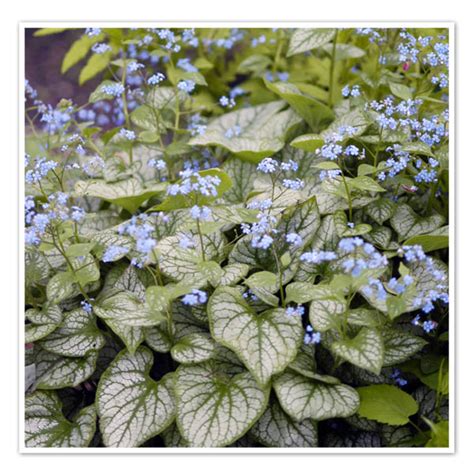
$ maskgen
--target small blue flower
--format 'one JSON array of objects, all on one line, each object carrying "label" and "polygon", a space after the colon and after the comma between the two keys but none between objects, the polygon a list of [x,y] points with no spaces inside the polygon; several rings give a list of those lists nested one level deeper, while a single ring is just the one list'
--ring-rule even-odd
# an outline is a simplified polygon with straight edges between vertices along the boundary
[{"label": "small blue flower", "polygon": [[[87,301],[83,300],[80,304],[81,304],[82,308],[86,313],[91,314],[92,314],[92,312],[93,308],[91,303]],[[91,299],[90,301],[92,301]]]},{"label": "small blue flower", "polygon": [[195,289],[192,292],[184,296],[182,299],[183,304],[193,306],[198,304],[202,304],[206,303],[207,299],[207,293],[203,291]]},{"label": "small blue flower", "polygon": [[194,81],[190,80],[182,80],[177,84],[178,89],[187,93],[191,93],[194,91],[196,84]]},{"label": "small blue flower", "polygon": [[302,245],[303,241],[301,237],[296,233],[290,233],[286,235],[286,241],[295,247],[299,247]]},{"label": "small blue flower", "polygon": [[165,75],[161,73],[157,73],[149,77],[147,81],[149,85],[157,85],[161,82],[165,80]]}]

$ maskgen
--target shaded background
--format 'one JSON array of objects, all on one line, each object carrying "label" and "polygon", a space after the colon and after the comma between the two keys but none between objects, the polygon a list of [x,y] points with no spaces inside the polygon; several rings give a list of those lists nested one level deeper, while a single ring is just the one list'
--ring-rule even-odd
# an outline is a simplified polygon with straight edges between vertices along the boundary
[{"label": "shaded background", "polygon": [[61,98],[71,98],[75,103],[80,105],[87,102],[89,95],[95,88],[100,81],[99,79],[92,79],[80,87],[78,83],[79,72],[84,64],[84,60],[73,67],[65,74],[61,74],[61,64],[64,56],[74,41],[83,34],[84,29],[71,29],[61,33],[40,37],[33,37],[36,28],[27,28],[25,32],[25,77],[38,92],[38,98],[47,104],[55,106]]}]

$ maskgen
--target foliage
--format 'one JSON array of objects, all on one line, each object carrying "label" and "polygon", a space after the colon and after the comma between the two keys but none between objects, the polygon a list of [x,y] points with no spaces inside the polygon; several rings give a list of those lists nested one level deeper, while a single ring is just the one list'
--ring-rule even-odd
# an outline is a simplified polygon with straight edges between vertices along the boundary
[{"label": "foliage", "polygon": [[[42,103],[31,83],[26,83],[25,303],[26,439],[27,447],[374,447],[448,446],[449,351],[448,284],[449,213],[448,37],[442,29],[196,29],[88,28],[63,57],[62,73],[80,64],[79,83],[86,88],[93,77],[102,79],[85,105],[64,98],[55,106]],[[61,34],[61,30],[44,29],[35,35]]]}]

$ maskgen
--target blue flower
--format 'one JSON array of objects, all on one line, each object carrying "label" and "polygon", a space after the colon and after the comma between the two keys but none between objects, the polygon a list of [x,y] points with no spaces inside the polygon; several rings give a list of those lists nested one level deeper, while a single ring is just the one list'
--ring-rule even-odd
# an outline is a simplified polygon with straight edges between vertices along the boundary
[{"label": "blue flower", "polygon": [[194,205],[190,210],[190,214],[193,219],[199,219],[205,221],[211,220],[211,211],[209,207],[204,206],[200,207],[196,205]]},{"label": "blue flower", "polygon": [[123,256],[123,254],[127,253],[129,250],[128,248],[121,246],[113,245],[109,247],[108,247],[104,253],[102,257],[102,261],[105,262],[112,262]]},{"label": "blue flower", "polygon": [[103,54],[107,52],[112,50],[111,46],[107,44],[103,43],[97,43],[93,45],[91,49],[94,53],[99,54]]},{"label": "blue flower", "polygon": [[149,85],[157,85],[161,82],[165,80],[165,75],[161,73],[157,73],[149,77],[147,81]]},{"label": "blue flower", "polygon": [[177,84],[178,89],[187,93],[190,93],[194,91],[196,84],[194,81],[190,80],[182,80]]},{"label": "blue flower", "polygon": [[207,299],[207,293],[203,291],[195,289],[193,289],[192,292],[184,296],[182,299],[183,304],[193,306],[198,304],[202,304],[206,303]]},{"label": "blue flower", "polygon": [[136,139],[136,135],[134,131],[125,129],[126,128],[122,128],[119,133],[119,135],[129,141],[133,141]]},{"label": "blue flower", "polygon": [[262,172],[268,174],[274,173],[278,168],[278,162],[275,160],[269,157],[267,157],[262,160],[257,166],[257,170]]},{"label": "blue flower", "polygon": [[87,301],[83,300],[80,304],[81,304],[82,308],[86,313],[91,314],[92,314],[92,312],[93,308],[91,303]]},{"label": "blue flower", "polygon": [[296,233],[288,233],[286,236],[286,241],[295,247],[299,247],[302,245],[303,241],[301,237]]},{"label": "blue flower", "polygon": [[303,306],[299,305],[295,306],[297,307],[289,306],[287,307],[285,312],[287,316],[292,317],[301,317],[304,315],[305,311]]},{"label": "blue flower", "polygon": [[313,252],[308,252],[301,255],[300,260],[309,263],[318,264],[330,261],[335,260],[337,257],[336,253],[331,251],[311,251]]}]

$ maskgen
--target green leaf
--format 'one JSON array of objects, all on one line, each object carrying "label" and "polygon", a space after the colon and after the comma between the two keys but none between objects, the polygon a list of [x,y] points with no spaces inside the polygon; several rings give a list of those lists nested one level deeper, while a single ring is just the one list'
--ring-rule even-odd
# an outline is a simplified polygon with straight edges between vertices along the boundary
[{"label": "green leaf", "polygon": [[[285,139],[287,131],[302,120],[291,110],[282,110],[285,106],[284,101],[276,101],[253,107],[249,107],[225,114],[211,121],[204,134],[191,139],[189,144],[202,146],[217,145],[224,147],[232,153],[242,158],[255,162],[282,149],[285,144]],[[240,127],[240,133],[231,137],[225,137],[229,130],[235,131],[236,127]]]},{"label": "green leaf", "polygon": [[293,84],[283,82],[273,83],[265,81],[265,86],[288,103],[296,113],[298,113],[308,124],[313,130],[318,130],[334,120],[335,116],[332,110],[324,104],[316,99],[299,91],[299,89]]},{"label": "green leaf", "polygon": [[399,204],[396,208],[393,216],[390,221],[393,228],[398,234],[400,241],[422,234],[427,234],[436,230],[443,224],[445,220],[443,216],[436,214],[426,217],[422,217],[416,214],[410,206],[406,204]]},{"label": "green leaf", "polygon": [[356,391],[352,387],[342,384],[326,384],[298,374],[289,372],[286,372],[276,378],[273,384],[275,391],[281,406],[286,413],[292,417],[295,421],[300,422],[309,418],[315,420],[323,420],[332,418],[347,417],[354,414],[357,410],[359,406],[359,397]]},{"label": "green leaf", "polygon": [[153,363],[153,353],[146,348],[140,347],[133,356],[125,351],[120,352],[101,377],[97,390],[96,399],[97,410],[100,422],[100,429],[104,443],[108,447],[136,447],[158,434],[171,424],[175,416],[175,403],[172,388],[172,377],[164,377],[158,383],[148,375]]},{"label": "green leaf", "polygon": [[241,437],[259,419],[266,407],[269,395],[270,387],[264,389],[260,388],[250,374],[246,372],[237,374],[231,377],[213,367],[208,363],[192,366],[180,366],[176,372],[175,389],[177,400],[177,416],[176,421],[181,434],[191,446],[202,447],[218,447],[228,445]]},{"label": "green leaf", "polygon": [[274,309],[258,314],[250,307],[237,289],[228,287],[219,287],[212,295],[208,304],[208,311],[211,333],[216,341],[234,351],[261,385],[265,385],[273,374],[283,371],[290,362],[295,358],[302,341],[303,333],[301,322],[296,318],[289,318],[283,309]]},{"label": "green leaf", "polygon": [[82,69],[79,76],[79,85],[82,85],[86,82],[94,77],[105,69],[106,69],[110,62],[112,56],[110,51],[102,54],[93,54],[89,59],[85,66]]},{"label": "green leaf", "polygon": [[445,248],[449,248],[449,226],[444,226],[428,234],[422,235],[418,235],[408,238],[404,243],[404,245],[421,245],[426,253]]},{"label": "green leaf", "polygon": [[332,297],[332,290],[326,285],[321,284],[317,285],[305,282],[292,282],[285,288],[286,295],[285,302],[294,302],[298,304],[303,304],[316,299],[325,299],[329,293]]},{"label": "green leaf", "polygon": [[43,28],[35,31],[34,34],[35,37],[40,37],[55,34],[61,33],[67,30],[67,28]]},{"label": "green leaf", "polygon": [[288,57],[314,49],[319,48],[330,42],[334,37],[336,29],[326,29],[320,28],[316,29],[296,28],[290,39],[290,43],[288,48],[287,57]]},{"label": "green leaf", "polygon": [[382,331],[384,343],[384,360],[383,365],[386,366],[395,365],[404,362],[420,351],[427,343],[423,338],[411,334],[397,329],[387,328]]},{"label": "green leaf", "polygon": [[407,85],[391,82],[389,84],[390,92],[391,90],[392,94],[404,100],[409,100],[413,98],[413,95],[411,90]]},{"label": "green leaf", "polygon": [[253,274],[245,280],[245,283],[256,296],[263,301],[272,306],[278,306],[280,300],[274,295],[278,290],[278,278],[274,273],[266,271],[262,271]]},{"label": "green leaf", "polygon": [[171,349],[171,354],[174,360],[183,364],[195,364],[207,361],[214,356],[215,346],[214,342],[209,336],[202,334],[189,334],[178,341]]},{"label": "green leaf", "polygon": [[415,414],[418,410],[418,404],[410,395],[396,387],[391,385],[382,384],[356,388],[360,398],[360,405],[358,414],[366,418],[391,425],[405,425],[410,421],[409,417]]},{"label": "green leaf", "polygon": [[96,42],[100,42],[100,37],[90,37],[87,35],[83,35],[77,40],[73,43],[65,55],[62,62],[61,67],[61,73],[63,74],[80,61],[86,56],[90,49]]},{"label": "green leaf", "polygon": [[80,357],[85,356],[90,350],[98,350],[104,346],[105,339],[101,332],[97,327],[95,323],[95,317],[82,309],[76,309],[65,314],[60,327],[50,334],[40,342],[41,347],[52,353],[68,357]]},{"label": "green leaf", "polygon": [[[336,45],[335,57],[335,61],[339,61],[349,59],[355,59],[360,58],[366,55],[366,52],[362,49],[350,44],[342,44],[340,43]],[[332,51],[333,45],[326,44],[323,48],[328,54],[332,56]]]},{"label": "green leaf", "polygon": [[331,350],[334,354],[351,363],[361,368],[369,371],[377,375],[380,374],[384,359],[384,346],[382,337],[378,330],[369,328],[362,328],[355,338],[349,340],[345,339],[333,342],[331,346]]},{"label": "green leaf", "polygon": [[122,84],[119,82],[110,80],[102,81],[90,95],[89,100],[90,103],[95,103],[104,100],[109,100],[114,98],[114,95],[109,94],[103,90],[108,86],[119,86]]},{"label": "green leaf", "polygon": [[425,445],[425,447],[432,448],[442,448],[449,447],[449,421],[443,420],[436,424],[426,418],[423,418],[426,423],[430,426],[431,436],[429,440]]},{"label": "green leaf", "polygon": [[126,180],[110,183],[100,179],[93,179],[86,181],[78,181],[75,185],[75,191],[80,196],[90,196],[99,198],[124,208],[132,214],[146,201],[151,197],[164,192],[166,188],[166,184],[160,183],[154,185],[148,188],[144,188],[141,182],[136,178],[128,178]]},{"label": "green leaf", "polygon": [[320,135],[314,134],[304,134],[306,135],[301,135],[291,141],[290,145],[296,148],[304,150],[313,153],[324,145],[324,139]]},{"label": "green leaf", "polygon": [[298,422],[295,421],[283,411],[278,402],[275,399],[267,408],[264,413],[254,426],[251,428],[250,433],[257,441],[265,446],[286,448],[297,447],[318,447],[318,437],[317,422],[313,420],[309,419]]},{"label": "green leaf", "polygon": [[74,257],[70,258],[71,265],[74,271],[74,272],[71,271],[71,275],[73,273],[74,281],[83,286],[87,285],[89,283],[99,280],[100,276],[100,272],[98,264],[94,258],[91,254],[88,254],[84,256]]},{"label": "green leaf", "polygon": [[236,263],[234,264],[229,264],[223,268],[223,273],[219,282],[220,286],[231,286],[236,284],[245,277],[250,269],[248,265]]},{"label": "green leaf", "polygon": [[268,56],[260,54],[255,54],[247,57],[240,63],[238,67],[237,72],[246,74],[250,72],[259,73],[263,72],[272,64],[272,60]]},{"label": "green leaf", "polygon": [[70,245],[66,250],[65,254],[69,257],[78,257],[87,256],[91,250],[95,247],[95,242],[90,242],[92,243],[82,243]]},{"label": "green leaf", "polygon": [[96,429],[96,414],[94,405],[90,405],[84,408],[76,415],[72,421],[67,420],[62,413],[62,406],[56,392],[37,391],[25,399],[25,443],[26,447],[87,447],[91,441]]},{"label": "green leaf", "polygon": [[367,176],[358,176],[358,177],[351,179],[349,182],[350,187],[360,190],[364,192],[383,192],[387,191],[381,186],[373,179]]}]

